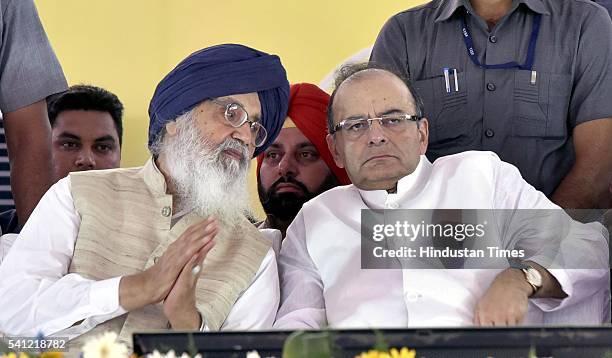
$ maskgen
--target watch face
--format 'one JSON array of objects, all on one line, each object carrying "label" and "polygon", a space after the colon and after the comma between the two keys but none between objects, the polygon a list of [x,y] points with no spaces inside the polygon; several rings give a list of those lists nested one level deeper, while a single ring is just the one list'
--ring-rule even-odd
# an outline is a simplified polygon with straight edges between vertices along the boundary
[{"label": "watch face", "polygon": [[542,277],[540,273],[535,269],[531,267],[528,267],[530,268],[524,270],[526,277],[527,281],[532,284],[538,288],[542,286]]}]

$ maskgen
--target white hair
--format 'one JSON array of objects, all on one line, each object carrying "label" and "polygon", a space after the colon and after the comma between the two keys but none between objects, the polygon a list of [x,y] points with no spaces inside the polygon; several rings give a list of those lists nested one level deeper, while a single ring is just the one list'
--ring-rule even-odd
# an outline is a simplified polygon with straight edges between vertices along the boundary
[{"label": "white hair", "polygon": [[[163,154],[163,163],[175,192],[175,200],[178,200],[176,211],[196,210],[203,216],[214,215],[222,221],[231,223],[236,221],[249,210],[249,193],[247,185],[247,176],[250,163],[248,147],[241,141],[229,138],[220,144],[214,144],[209,139],[202,136],[193,118],[195,112],[193,110],[182,115],[176,119],[176,135],[171,136],[167,135],[152,147],[155,154]],[[244,156],[240,161],[226,156],[223,152],[228,149],[238,150]]]}]

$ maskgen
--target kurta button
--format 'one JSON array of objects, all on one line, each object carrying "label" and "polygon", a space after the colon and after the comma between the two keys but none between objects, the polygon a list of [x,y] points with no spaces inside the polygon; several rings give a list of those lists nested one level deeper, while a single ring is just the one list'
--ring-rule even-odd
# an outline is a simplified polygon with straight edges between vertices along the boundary
[{"label": "kurta button", "polygon": [[406,298],[408,302],[415,302],[419,299],[420,295],[418,293],[414,292],[409,292],[406,294]]},{"label": "kurta button", "polygon": [[162,208],[161,213],[164,217],[169,217],[171,215],[172,211],[170,207],[167,206]]},{"label": "kurta button", "polygon": [[489,35],[489,41],[492,43],[496,43],[497,41],[497,37],[495,35],[491,35],[490,37]]},{"label": "kurta button", "polygon": [[494,131],[490,129],[486,129],[485,132],[485,136],[489,138],[493,137],[494,135]]},{"label": "kurta button", "polygon": [[391,209],[395,209],[399,208],[399,204],[395,203],[388,203],[387,206],[387,208]]},{"label": "kurta button", "polygon": [[495,91],[496,87],[495,84],[491,83],[487,83],[486,87],[488,91]]}]

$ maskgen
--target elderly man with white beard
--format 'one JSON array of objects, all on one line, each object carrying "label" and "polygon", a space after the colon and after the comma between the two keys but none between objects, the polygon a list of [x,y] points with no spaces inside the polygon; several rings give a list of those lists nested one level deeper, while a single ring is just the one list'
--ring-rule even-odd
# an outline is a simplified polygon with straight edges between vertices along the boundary
[{"label": "elderly man with white beard", "polygon": [[159,83],[150,105],[149,148],[153,157],[142,167],[73,173],[61,180],[46,193],[0,268],[0,330],[10,335],[29,336],[43,335],[72,338],[72,347],[92,335],[109,330],[116,332],[121,340],[129,343],[133,330],[155,329],[202,330],[269,328],[273,322],[279,303],[278,273],[271,240],[279,231],[255,229],[244,216],[249,202],[246,180],[251,157],[260,153],[278,134],[287,112],[289,89],[285,71],[278,57],[239,45],[220,45],[198,51],[184,60]]}]

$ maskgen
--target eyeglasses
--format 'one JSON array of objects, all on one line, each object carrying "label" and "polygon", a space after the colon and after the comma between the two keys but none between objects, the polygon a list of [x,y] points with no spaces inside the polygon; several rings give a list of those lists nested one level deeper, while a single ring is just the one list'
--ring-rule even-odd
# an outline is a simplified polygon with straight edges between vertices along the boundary
[{"label": "eyeglasses", "polygon": [[409,122],[417,122],[423,118],[422,116],[406,114],[392,114],[388,115],[383,115],[380,117],[356,119],[347,119],[342,121],[335,126],[330,134],[334,134],[339,131],[340,131],[351,139],[358,139],[363,135],[371,128],[373,121],[377,121],[383,129],[392,132],[401,132],[407,128]]},{"label": "eyeglasses", "polygon": [[232,127],[237,128],[241,127],[244,123],[249,123],[252,142],[256,147],[260,147],[265,143],[267,136],[267,130],[259,122],[255,122],[248,119],[248,112],[240,104],[232,102],[230,103],[224,103],[211,97],[211,102],[225,108],[224,113],[224,117],[226,120]]}]

